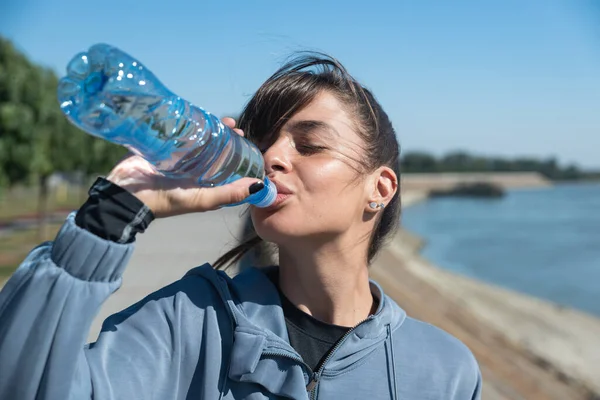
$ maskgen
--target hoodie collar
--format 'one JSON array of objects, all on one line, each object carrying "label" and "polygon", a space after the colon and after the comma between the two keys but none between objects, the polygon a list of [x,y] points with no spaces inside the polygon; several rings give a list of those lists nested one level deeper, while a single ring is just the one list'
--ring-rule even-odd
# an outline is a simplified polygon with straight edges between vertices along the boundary
[{"label": "hoodie collar", "polygon": [[[309,381],[310,369],[303,363],[299,354],[290,346],[284,316],[277,289],[261,269],[249,268],[231,279],[223,271],[215,271],[208,263],[196,269],[197,273],[208,279],[215,287],[228,307],[235,326],[229,373],[231,379],[242,382],[254,382],[263,386],[273,394],[293,398],[295,393],[292,388],[305,387]],[[406,318],[405,312],[383,292],[382,288],[374,281],[370,281],[372,293],[379,299],[377,312],[348,332],[330,355],[322,371],[324,375],[337,375],[353,365],[379,347],[389,336],[390,331],[396,330]],[[281,377],[273,380],[274,376]],[[287,373],[281,374],[284,369]]]},{"label": "hoodie collar", "polygon": [[[250,324],[272,333],[289,343],[286,325],[278,291],[271,281],[262,269],[249,268],[232,279],[229,283],[231,293],[235,296],[237,311],[247,318]],[[371,291],[378,301],[378,307],[375,313],[354,329],[353,333],[361,339],[366,338],[375,338],[387,334],[386,326],[390,325],[392,329],[396,329],[404,320],[406,316],[405,312],[394,302],[384,294],[383,290],[379,284],[371,280],[370,285]]]}]

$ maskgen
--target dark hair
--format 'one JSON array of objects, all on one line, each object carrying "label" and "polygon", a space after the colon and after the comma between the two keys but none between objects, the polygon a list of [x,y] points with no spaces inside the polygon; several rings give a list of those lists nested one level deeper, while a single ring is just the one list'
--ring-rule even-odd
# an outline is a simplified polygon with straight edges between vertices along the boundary
[{"label": "dark hair", "polygon": [[[319,93],[326,91],[332,94],[343,104],[356,123],[355,129],[364,141],[364,151],[359,160],[364,172],[370,172],[382,166],[389,166],[400,180],[400,148],[392,125],[387,115],[370,91],[362,86],[350,75],[339,61],[322,53],[307,53],[303,52],[284,65],[263,84],[248,102],[240,116],[238,125],[245,133],[247,138],[257,144],[271,143],[275,141],[282,127],[292,116],[310,103]],[[370,239],[366,262],[370,263],[386,240],[394,234],[399,222],[401,210],[400,186],[396,193],[380,215]],[[215,262],[214,267],[220,269],[236,263],[249,251],[261,245],[263,241],[251,227],[242,243],[222,256]]]}]

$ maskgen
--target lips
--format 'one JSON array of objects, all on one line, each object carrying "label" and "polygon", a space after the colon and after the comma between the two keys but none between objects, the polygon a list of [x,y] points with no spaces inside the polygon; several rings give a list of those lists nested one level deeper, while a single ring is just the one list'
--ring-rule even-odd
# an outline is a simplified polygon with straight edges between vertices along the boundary
[{"label": "lips", "polygon": [[283,184],[272,179],[271,181],[275,186],[277,190],[277,195],[275,200],[273,204],[268,209],[278,209],[280,205],[286,201],[290,197],[293,195],[293,191]]},{"label": "lips", "polygon": [[271,180],[275,185],[277,189],[277,194],[280,195],[290,195],[294,193],[291,190],[281,183]]}]

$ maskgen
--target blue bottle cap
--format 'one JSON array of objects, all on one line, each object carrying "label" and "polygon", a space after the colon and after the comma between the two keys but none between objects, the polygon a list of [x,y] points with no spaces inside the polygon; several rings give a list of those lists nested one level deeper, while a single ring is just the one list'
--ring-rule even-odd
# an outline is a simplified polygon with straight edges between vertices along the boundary
[{"label": "blue bottle cap", "polygon": [[265,177],[264,181],[265,187],[261,190],[248,198],[248,203],[252,204],[257,207],[263,208],[271,205],[275,202],[277,195],[277,189],[275,185],[269,179]]}]

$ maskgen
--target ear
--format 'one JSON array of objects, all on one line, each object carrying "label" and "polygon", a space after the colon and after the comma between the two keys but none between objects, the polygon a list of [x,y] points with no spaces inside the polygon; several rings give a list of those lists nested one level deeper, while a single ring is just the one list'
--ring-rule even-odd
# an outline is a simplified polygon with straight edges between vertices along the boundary
[{"label": "ear", "polygon": [[379,207],[374,209],[369,204],[371,203],[382,204],[386,206],[390,203],[398,188],[398,179],[394,171],[390,168],[386,166],[382,166],[372,173],[372,179],[369,180],[370,182],[367,195],[368,201],[364,209],[371,212],[375,212],[379,211]]}]

